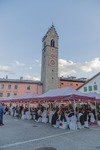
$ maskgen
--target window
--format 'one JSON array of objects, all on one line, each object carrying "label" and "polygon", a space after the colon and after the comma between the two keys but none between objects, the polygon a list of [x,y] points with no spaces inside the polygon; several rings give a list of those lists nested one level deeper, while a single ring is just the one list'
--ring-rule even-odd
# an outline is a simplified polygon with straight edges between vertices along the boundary
[{"label": "window", "polygon": [[55,47],[55,42],[52,38],[51,43],[51,47]]},{"label": "window", "polygon": [[9,84],[8,87],[8,89],[11,89],[11,84]]},{"label": "window", "polygon": [[87,90],[87,87],[84,87],[84,92],[88,91]]},{"label": "window", "polygon": [[4,84],[0,84],[0,89],[4,89]]},{"label": "window", "polygon": [[89,91],[92,91],[92,86],[89,86]]},{"label": "window", "polygon": [[15,85],[15,89],[18,89],[18,85]]},{"label": "window", "polygon": [[10,95],[10,93],[7,93],[7,97],[11,96]]},{"label": "window", "polygon": [[30,90],[30,85],[27,85],[27,90]]},{"label": "window", "polygon": [[94,85],[94,91],[97,90],[98,90],[97,85]]},{"label": "window", "polygon": [[0,97],[3,97],[3,93],[0,93]]},{"label": "window", "polygon": [[75,85],[78,86],[78,84]]},{"label": "window", "polygon": [[16,94],[18,93],[14,93],[14,96],[18,95]]}]

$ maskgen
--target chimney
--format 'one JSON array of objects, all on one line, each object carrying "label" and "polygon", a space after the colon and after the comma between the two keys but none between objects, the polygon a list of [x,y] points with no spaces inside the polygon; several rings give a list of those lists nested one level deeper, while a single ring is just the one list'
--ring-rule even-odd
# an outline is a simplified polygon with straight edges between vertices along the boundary
[{"label": "chimney", "polygon": [[6,75],[6,79],[8,79],[8,75]]},{"label": "chimney", "polygon": [[21,75],[20,80],[23,80],[23,77]]}]

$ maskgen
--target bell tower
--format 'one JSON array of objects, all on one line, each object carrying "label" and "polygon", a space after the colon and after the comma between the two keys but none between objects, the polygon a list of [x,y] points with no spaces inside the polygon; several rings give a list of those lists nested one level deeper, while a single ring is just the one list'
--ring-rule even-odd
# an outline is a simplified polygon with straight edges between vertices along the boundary
[{"label": "bell tower", "polygon": [[42,59],[41,74],[41,80],[43,84],[43,93],[51,89],[55,89],[58,88],[58,38],[59,38],[55,28],[53,24],[48,30],[44,37],[43,36],[42,43]]}]

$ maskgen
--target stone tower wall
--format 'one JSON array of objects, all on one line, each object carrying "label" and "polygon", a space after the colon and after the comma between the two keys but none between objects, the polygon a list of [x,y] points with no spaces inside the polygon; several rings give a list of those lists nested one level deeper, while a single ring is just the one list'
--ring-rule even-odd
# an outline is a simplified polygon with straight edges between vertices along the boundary
[{"label": "stone tower wall", "polygon": [[[58,87],[58,35],[53,25],[48,31],[44,37],[42,43],[42,64],[41,68],[42,66],[41,71],[41,80],[43,84],[43,92],[45,92],[51,89],[59,88]],[[51,39],[52,40],[54,41],[54,45],[52,47],[51,43]]]}]

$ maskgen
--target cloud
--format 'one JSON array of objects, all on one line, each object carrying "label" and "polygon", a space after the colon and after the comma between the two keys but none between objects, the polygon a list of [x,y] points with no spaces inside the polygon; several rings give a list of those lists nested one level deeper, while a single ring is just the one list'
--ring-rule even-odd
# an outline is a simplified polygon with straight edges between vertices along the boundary
[{"label": "cloud", "polygon": [[36,59],[35,62],[39,63],[39,60]]},{"label": "cloud", "polygon": [[40,81],[40,77],[38,76],[29,75],[25,75],[24,78],[28,80],[31,80]]},{"label": "cloud", "polygon": [[74,69],[76,64],[71,61],[68,61],[63,59],[59,59],[59,75],[61,76],[73,73],[76,73],[75,69]]},{"label": "cloud", "polygon": [[100,58],[95,58],[95,59],[89,62],[85,62],[85,64],[84,65],[80,67],[80,71],[81,70],[85,72],[90,72],[94,70],[98,70],[99,72],[100,68]]},{"label": "cloud", "polygon": [[30,70],[34,69],[30,66],[29,69]]},{"label": "cloud", "polygon": [[11,68],[12,67],[6,66],[0,66],[0,72],[13,73],[13,72]]},{"label": "cloud", "polygon": [[100,71],[100,58],[94,58],[94,60],[88,61],[83,64],[79,63],[80,62],[75,63],[69,60],[68,62],[68,60],[60,59],[59,60],[59,75],[62,76],[69,75],[73,73],[85,72]]},{"label": "cloud", "polygon": [[25,64],[20,62],[16,60],[15,62],[16,66],[25,66]]}]

